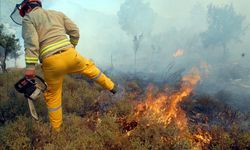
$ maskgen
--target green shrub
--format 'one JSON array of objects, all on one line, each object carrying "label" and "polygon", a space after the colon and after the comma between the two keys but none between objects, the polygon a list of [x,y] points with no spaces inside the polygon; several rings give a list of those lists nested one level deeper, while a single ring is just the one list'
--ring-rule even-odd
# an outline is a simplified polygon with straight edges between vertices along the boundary
[{"label": "green shrub", "polygon": [[30,149],[32,145],[30,137],[28,135],[30,123],[26,117],[18,117],[16,121],[14,122],[8,122],[5,126],[1,127],[0,128],[0,145],[1,145],[3,149],[13,149],[11,150],[20,149]]},{"label": "green shrub", "polygon": [[239,125],[234,124],[236,125],[233,126],[229,129],[225,130],[223,127],[219,126],[213,126],[211,129],[212,140],[210,144],[211,149],[237,149],[246,150],[250,148],[250,131],[248,130],[244,130],[240,129]]}]

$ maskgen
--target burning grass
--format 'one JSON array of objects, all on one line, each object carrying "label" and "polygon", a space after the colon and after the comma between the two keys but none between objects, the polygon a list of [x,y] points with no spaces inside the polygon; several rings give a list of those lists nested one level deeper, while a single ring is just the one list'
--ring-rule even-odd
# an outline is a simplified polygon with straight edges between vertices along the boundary
[{"label": "burning grass", "polygon": [[250,119],[250,115],[239,112],[211,97],[197,95],[194,90],[200,79],[199,72],[194,68],[190,73],[183,77],[179,85],[174,87],[166,86],[163,88],[153,85],[149,85],[146,90],[137,83],[141,81],[126,82],[124,95],[118,99],[113,99],[109,93],[103,91],[99,86],[88,83],[82,80],[74,80],[70,77],[66,78],[64,86],[63,103],[64,107],[64,122],[62,132],[58,134],[51,132],[44,101],[40,100],[36,105],[41,118],[38,122],[32,121],[29,116],[28,108],[24,98],[17,94],[11,85],[19,78],[20,73],[16,72],[11,72],[0,76],[0,136],[0,149],[107,149],[176,149],[250,149],[250,130],[249,125]]}]

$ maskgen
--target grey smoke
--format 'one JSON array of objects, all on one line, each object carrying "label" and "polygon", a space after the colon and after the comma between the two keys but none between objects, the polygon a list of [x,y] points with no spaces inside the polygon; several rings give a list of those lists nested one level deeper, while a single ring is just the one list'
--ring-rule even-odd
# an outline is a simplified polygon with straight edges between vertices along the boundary
[{"label": "grey smoke", "polygon": [[[198,67],[201,71],[202,79],[196,92],[210,94],[219,97],[224,94],[230,93],[228,97],[224,101],[241,108],[249,108],[250,95],[249,91],[250,87],[250,66],[249,62],[250,58],[250,30],[248,29],[240,37],[240,41],[233,40],[227,43],[228,52],[226,60],[223,57],[223,48],[220,46],[208,47],[204,47],[200,35],[208,30],[207,14],[208,6],[211,5],[217,6],[232,5],[236,13],[245,17],[243,24],[246,27],[250,22],[250,17],[249,0],[243,0],[237,1],[231,0],[225,1],[203,0],[190,0],[188,1],[178,0],[110,0],[106,3],[115,4],[112,8],[93,7],[93,8],[86,6],[86,0],[62,0],[58,1],[50,0],[43,0],[45,8],[54,9],[62,11],[80,26],[81,38],[80,43],[77,48],[80,53],[87,57],[91,58],[100,66],[105,70],[111,66],[111,54],[115,72],[132,73],[134,62],[134,50],[133,35],[138,35],[144,33],[137,52],[137,72],[143,74],[143,76],[154,76],[160,81],[165,75],[180,71],[184,74],[193,67]],[[132,6],[138,4],[143,4],[134,9],[124,12],[122,8],[126,6]],[[176,50],[183,50],[185,55],[178,57],[173,57]],[[5,23],[11,23],[7,19],[3,19]],[[9,15],[5,14],[0,17],[5,18]],[[10,9],[9,5],[3,8]],[[101,2],[96,0],[95,3]],[[244,52],[244,57],[241,56]]]}]

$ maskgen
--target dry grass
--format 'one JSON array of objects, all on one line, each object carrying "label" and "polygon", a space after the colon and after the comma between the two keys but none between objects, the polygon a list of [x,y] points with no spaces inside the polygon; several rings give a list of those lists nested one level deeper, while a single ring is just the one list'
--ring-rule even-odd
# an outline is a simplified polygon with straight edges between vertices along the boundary
[{"label": "dry grass", "polygon": [[116,101],[111,103],[112,97],[100,87],[96,85],[92,85],[83,80],[67,77],[64,84],[63,104],[64,116],[64,121],[62,130],[59,134],[52,132],[47,116],[46,106],[42,98],[36,102],[37,110],[41,118],[37,123],[30,118],[28,107],[25,99],[15,91],[13,85],[22,75],[22,70],[17,71],[15,70],[4,74],[0,74],[0,149],[34,149],[59,150],[86,149],[101,150],[105,149],[109,150],[132,149],[174,149],[178,150],[183,149],[190,149],[196,145],[195,140],[189,137],[196,132],[198,127],[204,129],[211,135],[212,139],[210,143],[202,145],[202,149],[250,149],[250,144],[249,115],[240,113],[208,97],[195,97],[189,98],[181,105],[186,112],[189,118],[189,123],[190,133],[184,134],[178,129],[174,123],[167,126],[157,123],[152,123],[149,127],[147,118],[142,118],[137,124],[130,128],[134,124],[127,120],[129,115],[134,112],[133,105],[138,99],[136,95],[143,96],[143,88],[139,86],[138,81],[134,81],[125,85],[127,91],[122,99]]}]

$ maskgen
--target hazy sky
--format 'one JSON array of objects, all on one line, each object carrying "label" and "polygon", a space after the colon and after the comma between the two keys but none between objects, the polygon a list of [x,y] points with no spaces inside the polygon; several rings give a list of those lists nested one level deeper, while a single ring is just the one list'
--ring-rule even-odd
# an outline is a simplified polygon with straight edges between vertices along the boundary
[{"label": "hazy sky", "polygon": [[[118,22],[117,13],[119,11],[120,7],[125,0],[90,0],[92,1],[84,0],[71,0],[69,4],[69,0],[44,0],[45,7],[52,9],[56,9],[64,12],[76,22],[80,27],[82,37],[79,49],[86,55],[94,59],[99,63],[108,63],[109,59],[107,59],[111,53],[117,49],[116,45],[119,45],[119,38],[126,48],[121,52],[125,55],[133,54],[131,43],[128,36],[121,30]],[[181,30],[185,28],[193,28],[193,30],[202,29],[206,30],[206,9],[209,4],[219,5],[230,4],[232,3],[237,13],[245,15],[249,23],[250,8],[248,9],[250,0],[181,0],[143,0],[147,2],[157,15],[153,32],[159,34],[157,33],[165,32],[174,28]],[[116,52],[120,53],[119,48]],[[125,44],[124,41],[128,41]]]},{"label": "hazy sky", "polygon": [[[42,0],[45,9],[55,9],[63,12],[76,22],[80,29],[81,33],[81,38],[78,49],[82,54],[95,60],[99,64],[110,64],[110,54],[118,55],[114,59],[120,60],[125,57],[129,63],[133,56],[133,47],[131,39],[125,32],[121,30],[118,20],[117,13],[125,0]],[[160,34],[168,31],[174,28],[178,30],[190,30],[190,28],[199,32],[206,29],[206,9],[208,4],[213,4],[220,5],[232,3],[236,11],[241,14],[246,16],[247,21],[250,22],[250,10],[249,6],[250,0],[144,0],[145,3],[146,1],[157,15],[154,25],[153,34]],[[11,22],[9,15],[13,9],[16,0],[0,0],[0,4],[1,20],[7,25],[12,32],[16,30],[19,37],[21,28],[12,24],[10,25],[6,24]],[[242,47],[248,48],[247,43],[242,43]],[[19,64],[24,64],[22,58]],[[250,36],[247,33],[247,38]]]},{"label": "hazy sky", "polygon": [[123,0],[60,0],[60,2],[56,2],[54,2],[59,0],[43,0],[44,3],[47,8],[59,8],[56,5],[59,3],[61,4],[59,5],[69,5],[73,3],[77,4],[87,9],[94,10],[104,13],[108,14],[112,14],[115,15],[117,11],[118,11]]}]

